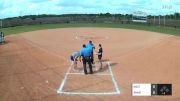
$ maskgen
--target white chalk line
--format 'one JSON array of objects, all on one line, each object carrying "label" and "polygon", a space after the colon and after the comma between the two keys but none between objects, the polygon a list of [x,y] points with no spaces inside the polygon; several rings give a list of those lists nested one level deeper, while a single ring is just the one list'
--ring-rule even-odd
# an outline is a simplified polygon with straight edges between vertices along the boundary
[{"label": "white chalk line", "polygon": [[[75,36],[75,39],[83,39],[80,37],[89,37],[87,36]],[[107,36],[102,37],[104,38],[100,38],[103,39],[109,39],[109,37]],[[88,36],[91,37],[96,37],[94,36]]]},{"label": "white chalk line", "polygon": [[32,41],[25,38],[26,37],[21,36],[22,39],[23,37],[24,41],[25,39],[27,43],[43,51],[52,55],[61,59],[62,59],[62,57],[66,58],[67,57],[63,56],[61,55],[63,54],[59,55],[54,52],[48,50],[44,48],[43,47],[43,46],[37,44]]},{"label": "white chalk line", "polygon": [[58,94],[62,94],[73,95],[115,95],[120,94],[120,92],[119,88],[117,84],[117,81],[116,81],[112,72],[112,68],[109,61],[105,63],[109,64],[108,65],[109,71],[110,69],[110,74],[92,74],[95,75],[110,75],[112,79],[112,81],[114,85],[116,92],[69,92],[63,91],[64,86],[67,79],[68,75],[72,75],[70,74],[75,75],[84,75],[84,73],[70,73],[70,71],[72,67],[70,66],[66,73],[64,78],[58,90],[57,91]]},{"label": "white chalk line", "polygon": [[[83,73],[66,73],[69,75],[86,75]],[[111,75],[111,74],[99,73],[95,74],[92,75]]]},{"label": "white chalk line", "polygon": [[60,87],[57,92],[60,91],[60,92],[63,91],[64,85],[66,81],[68,74],[70,71],[72,66],[70,66],[66,73],[64,78],[60,86]]},{"label": "white chalk line", "polygon": [[63,94],[72,95],[115,95],[120,93],[114,92],[59,92],[59,94]]},{"label": "white chalk line", "polygon": [[117,93],[120,94],[120,91],[118,86],[117,81],[116,81],[112,71],[112,68],[109,61],[107,63],[109,68],[112,79],[113,84],[114,82],[114,86],[115,88]]}]

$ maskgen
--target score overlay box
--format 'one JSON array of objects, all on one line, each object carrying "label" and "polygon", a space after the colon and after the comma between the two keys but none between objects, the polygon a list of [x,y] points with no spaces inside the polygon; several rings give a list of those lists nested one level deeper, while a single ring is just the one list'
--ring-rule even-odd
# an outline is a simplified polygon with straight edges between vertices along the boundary
[{"label": "score overlay box", "polygon": [[151,96],[151,84],[132,84],[132,96]]},{"label": "score overlay box", "polygon": [[136,83],[132,84],[132,96],[171,96],[172,94],[172,84],[153,84],[139,83]]}]

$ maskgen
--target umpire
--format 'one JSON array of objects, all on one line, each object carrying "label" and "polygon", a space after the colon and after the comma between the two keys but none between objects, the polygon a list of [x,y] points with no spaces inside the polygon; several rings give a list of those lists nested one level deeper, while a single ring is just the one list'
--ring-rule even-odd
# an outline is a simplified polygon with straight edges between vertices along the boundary
[{"label": "umpire", "polygon": [[83,62],[84,73],[87,74],[87,70],[86,65],[88,62],[89,66],[90,74],[93,74],[92,66],[91,57],[91,49],[86,47],[85,43],[84,45],[83,43],[83,48],[81,49],[80,54],[83,58],[82,60]]},{"label": "umpire", "polygon": [[93,65],[94,63],[94,51],[95,47],[91,40],[90,40],[88,44],[86,44],[86,48],[90,48],[91,52],[91,61]]}]

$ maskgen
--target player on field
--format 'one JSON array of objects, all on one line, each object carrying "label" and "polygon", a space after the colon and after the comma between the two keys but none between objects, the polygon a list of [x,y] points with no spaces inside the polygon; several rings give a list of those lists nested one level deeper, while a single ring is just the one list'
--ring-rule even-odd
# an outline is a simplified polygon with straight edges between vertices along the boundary
[{"label": "player on field", "polygon": [[98,61],[100,64],[100,69],[102,69],[102,59],[103,49],[101,44],[97,45],[99,46],[99,49],[97,53],[98,57]]},{"label": "player on field", "polygon": [[71,62],[71,66],[73,66],[73,70],[76,71],[77,69],[77,62],[78,60],[81,61],[80,54],[80,52],[78,51],[74,52],[73,52],[70,57]]},{"label": "player on field", "polygon": [[5,43],[4,34],[3,32],[0,32],[0,44],[1,44]]}]

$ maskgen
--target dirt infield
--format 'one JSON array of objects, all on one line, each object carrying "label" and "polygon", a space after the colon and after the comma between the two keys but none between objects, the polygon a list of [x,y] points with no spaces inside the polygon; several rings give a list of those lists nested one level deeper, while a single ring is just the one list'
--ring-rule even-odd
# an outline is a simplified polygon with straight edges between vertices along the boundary
[{"label": "dirt infield", "polygon": [[[180,38],[178,37],[152,32],[124,29],[102,28],[65,28],[61,29],[42,30],[24,33],[18,35],[6,36],[7,43],[3,45],[0,45],[0,101],[67,101],[106,101],[120,101],[118,100],[127,101],[179,101],[180,99],[180,60]],[[104,68],[102,71],[98,71],[93,75],[83,75],[75,74],[70,70],[73,75],[69,75],[64,84],[64,91],[75,92],[110,92],[115,91],[115,87],[113,83],[117,83],[120,94],[104,95],[85,95],[78,93],[77,95],[71,94],[57,94],[57,91],[62,83],[65,76],[70,65],[69,56],[73,51],[80,50],[83,44],[89,42],[87,41],[92,40],[96,46],[101,43],[104,50],[103,61],[111,61],[112,70],[107,67],[109,65],[103,64]],[[134,97],[131,94],[131,87],[132,83],[173,83],[173,96],[168,96]],[[112,80],[111,76],[107,75],[97,75],[100,73],[108,74],[112,71],[114,75],[115,81]],[[81,69],[82,65],[78,68]]]}]

